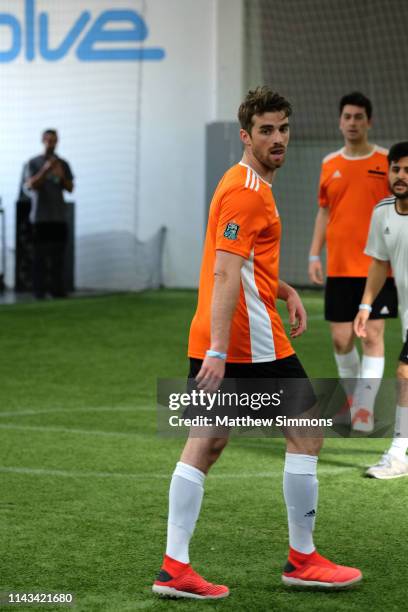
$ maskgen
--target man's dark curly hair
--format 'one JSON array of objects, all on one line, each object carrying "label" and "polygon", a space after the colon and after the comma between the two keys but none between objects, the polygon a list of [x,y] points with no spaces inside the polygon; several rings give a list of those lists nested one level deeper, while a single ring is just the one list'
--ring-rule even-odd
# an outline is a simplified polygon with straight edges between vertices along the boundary
[{"label": "man's dark curly hair", "polygon": [[373,110],[372,104],[369,98],[357,90],[345,95],[341,99],[339,103],[339,115],[341,115],[345,105],[351,105],[359,107],[364,108],[368,119],[371,119]]},{"label": "man's dark curly hair", "polygon": [[403,141],[392,145],[390,149],[388,155],[388,159],[390,165],[393,162],[398,162],[402,158],[408,156],[408,141]]},{"label": "man's dark curly hair", "polygon": [[250,134],[252,129],[254,115],[260,115],[267,112],[284,112],[286,117],[290,116],[292,112],[292,108],[289,102],[277,92],[274,92],[267,86],[258,87],[254,90],[250,90],[238,110],[238,117],[241,127]]}]

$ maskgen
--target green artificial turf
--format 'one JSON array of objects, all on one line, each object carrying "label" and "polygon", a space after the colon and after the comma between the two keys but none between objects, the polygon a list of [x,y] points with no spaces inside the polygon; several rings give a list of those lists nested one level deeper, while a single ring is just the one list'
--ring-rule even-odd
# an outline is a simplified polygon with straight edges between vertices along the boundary
[{"label": "green artificial turf", "polygon": [[[287,553],[287,531],[281,479],[284,454],[284,440],[235,437],[207,479],[202,512],[190,551],[195,568],[209,579],[230,585],[231,597],[217,603],[161,600],[151,594],[151,585],[161,563],[165,539],[169,479],[180,452],[182,440],[159,437],[156,432],[155,390],[157,377],[185,377],[187,366],[185,354],[189,323],[195,306],[196,293],[187,291],[163,291],[0,307],[0,372],[0,592],[74,592],[78,611],[185,610],[300,611],[389,611],[406,609],[405,573],[408,545],[404,527],[408,495],[408,478],[384,482],[362,478],[363,468],[376,460],[389,442],[381,439],[327,439],[319,463],[319,507],[315,538],[321,552],[337,561],[362,568],[365,581],[355,589],[343,592],[291,591],[281,585],[280,572]],[[322,319],[322,294],[310,292],[303,295],[310,316],[309,331],[294,346],[311,377],[336,377],[327,324]],[[386,376],[393,377],[401,342],[399,321],[387,323],[386,344]],[[36,609],[59,610],[64,608],[48,605],[3,607],[11,610]]]}]

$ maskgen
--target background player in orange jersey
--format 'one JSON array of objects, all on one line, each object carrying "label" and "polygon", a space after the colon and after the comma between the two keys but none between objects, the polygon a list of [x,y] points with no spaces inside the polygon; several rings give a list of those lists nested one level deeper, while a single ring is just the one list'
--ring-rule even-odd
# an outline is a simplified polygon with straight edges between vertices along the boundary
[{"label": "background player in orange jersey", "polygon": [[387,150],[368,142],[368,133],[371,126],[372,105],[369,99],[357,91],[342,97],[339,105],[340,117],[339,127],[344,137],[345,146],[339,150],[326,156],[322,163],[319,194],[319,205],[309,257],[309,277],[315,284],[323,284],[323,273],[320,254],[325,242],[327,246],[327,278],[325,292],[325,317],[330,323],[335,358],[339,376],[343,381],[351,409],[351,419],[353,428],[360,431],[372,431],[374,424],[374,404],[384,370],[384,319],[398,315],[397,296],[393,279],[389,278],[374,303],[366,329],[366,337],[361,339],[363,353],[361,362],[355,343],[353,324],[362,296],[371,259],[364,252],[372,211],[379,201],[389,195]]},{"label": "background player in orange jersey", "polygon": [[[286,335],[276,307],[278,297],[286,301],[292,328],[291,337],[299,336],[306,328],[306,314],[296,291],[279,279],[279,249],[281,229],[280,219],[271,189],[272,178],[284,162],[289,139],[290,104],[281,96],[264,87],[249,92],[238,112],[241,127],[240,134],[244,149],[242,161],[228,170],[218,185],[211,204],[200,277],[198,306],[190,330],[189,348],[190,366],[189,379],[196,382],[200,390],[211,392],[219,388],[224,378],[253,383],[255,379],[265,379],[264,385],[268,388],[268,379],[302,378],[307,384],[299,406],[288,405],[290,413],[300,414],[312,408],[315,400],[305,372]],[[189,544],[201,507],[205,476],[228,442],[228,434],[217,431],[201,437],[192,429],[170,484],[167,547],[161,570],[153,586],[153,591],[162,595],[203,599],[223,598],[230,594],[227,587],[207,582],[192,569],[189,562]],[[316,515],[318,487],[317,474],[317,458],[322,442],[322,437],[302,437],[293,430],[286,430],[287,448],[284,471],[284,495],[287,508],[289,529],[289,556],[281,579],[289,585],[345,587],[361,580],[361,572],[357,569],[336,565],[318,554],[313,543],[313,532]]]}]

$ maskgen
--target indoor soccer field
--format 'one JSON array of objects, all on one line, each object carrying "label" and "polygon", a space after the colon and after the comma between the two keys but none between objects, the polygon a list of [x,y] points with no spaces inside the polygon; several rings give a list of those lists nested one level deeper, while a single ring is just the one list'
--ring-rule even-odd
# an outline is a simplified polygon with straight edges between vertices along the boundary
[{"label": "indoor soccer field", "polygon": [[[408,479],[381,481],[362,478],[364,467],[376,461],[388,443],[381,439],[327,439],[319,464],[320,497],[315,538],[320,552],[336,561],[361,568],[365,581],[355,589],[342,592],[296,591],[283,587],[279,576],[287,554],[286,516],[281,487],[285,443],[280,439],[235,437],[207,480],[203,507],[191,550],[193,566],[208,579],[229,585],[232,596],[217,603],[161,600],[151,594],[151,584],[159,568],[165,544],[168,484],[183,441],[157,436],[155,398],[157,377],[185,377],[187,331],[195,305],[195,291],[163,291],[6,306],[1,307],[0,521],[0,592],[72,593],[76,599],[74,609],[89,612],[109,611],[199,609],[258,611],[329,611],[354,610],[389,611],[406,609],[405,579],[408,542],[405,533]],[[308,292],[303,295],[310,318],[308,333],[296,341],[296,349],[310,377],[335,377],[328,327],[322,317],[322,298],[320,292]],[[399,320],[386,323],[386,377],[393,377],[401,342]],[[38,609],[61,610],[60,606],[46,605]],[[3,609],[37,609],[21,605]]]}]

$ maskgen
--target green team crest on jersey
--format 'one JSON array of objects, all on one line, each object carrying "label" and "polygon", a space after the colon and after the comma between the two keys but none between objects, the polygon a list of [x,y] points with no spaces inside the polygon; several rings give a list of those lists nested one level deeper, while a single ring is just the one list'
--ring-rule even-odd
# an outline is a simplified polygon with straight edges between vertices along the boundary
[{"label": "green team crest on jersey", "polygon": [[234,223],[228,223],[224,232],[224,237],[231,240],[236,240],[240,226],[238,224]]}]

